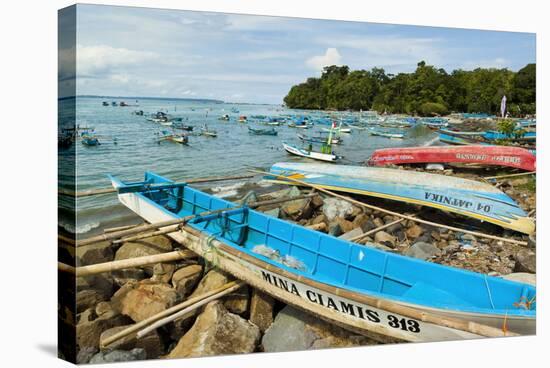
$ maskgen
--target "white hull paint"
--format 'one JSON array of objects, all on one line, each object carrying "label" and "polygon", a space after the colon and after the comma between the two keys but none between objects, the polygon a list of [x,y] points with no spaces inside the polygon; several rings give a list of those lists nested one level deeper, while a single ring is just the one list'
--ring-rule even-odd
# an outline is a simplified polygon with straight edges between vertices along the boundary
[{"label": "white hull paint", "polygon": [[299,156],[313,159],[318,160],[330,162],[333,162],[337,160],[337,156],[332,154],[325,154],[311,151],[311,152],[294,147],[283,143],[283,145],[286,151],[292,154]]},{"label": "white hull paint", "polygon": [[[414,342],[442,341],[481,338],[482,336],[459,330],[417,320],[365,304],[359,301],[342,297],[300,282],[300,278],[292,279],[284,276],[274,270],[260,267],[236,256],[219,249],[215,252],[210,251],[208,243],[212,246],[206,235],[199,245],[188,240],[194,236],[182,230],[168,234],[172,239],[188,248],[200,256],[211,262],[215,262],[218,267],[251,285],[286,303],[310,312],[353,331],[371,333],[397,339]],[[158,207],[151,201],[139,194],[134,193],[118,194],[120,202],[148,222],[153,223],[173,219],[174,215]],[[423,308],[413,305],[407,305],[421,311],[428,311],[442,316],[477,322],[501,328],[505,316],[490,316]],[[535,318],[506,318],[508,330],[523,334],[533,334],[535,330]]]}]

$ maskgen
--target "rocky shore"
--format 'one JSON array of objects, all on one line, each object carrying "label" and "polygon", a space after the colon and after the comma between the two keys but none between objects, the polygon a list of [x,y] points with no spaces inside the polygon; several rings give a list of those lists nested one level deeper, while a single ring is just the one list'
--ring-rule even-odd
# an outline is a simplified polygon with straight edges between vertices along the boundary
[{"label": "rocky shore", "polygon": [[[176,262],[162,263],[85,277],[77,278],[76,301],[76,319],[71,321],[70,313],[60,311],[65,323],[74,323],[76,327],[77,363],[99,363],[146,359],[194,357],[259,352],[272,352],[357,346],[381,343],[370,338],[347,331],[285,304],[261,292],[246,286],[156,330],[139,339],[132,334],[104,348],[99,342],[133,324],[143,320],[183,301],[217,288],[232,280],[231,276],[195,257]],[[447,224],[458,223],[464,228],[530,242],[527,247],[422,225],[377,211],[356,207],[343,200],[322,196],[287,201],[282,205],[257,208],[268,214],[346,239],[356,239],[367,232],[373,232],[357,241],[383,250],[442,264],[535,284],[535,236],[529,237],[456,216],[414,206],[369,199],[367,203]],[[141,240],[115,245],[105,242],[80,247],[66,257],[75,256],[77,267],[168,252],[182,247],[163,235]],[[526,176],[499,181],[499,187],[518,202],[526,212],[533,212],[535,208],[534,182]],[[245,186],[234,196],[251,201],[298,196],[307,192],[296,187],[266,186],[255,187]],[[442,173],[477,179],[488,174],[484,171],[447,169]],[[402,168],[406,170],[425,170],[421,168]]]}]

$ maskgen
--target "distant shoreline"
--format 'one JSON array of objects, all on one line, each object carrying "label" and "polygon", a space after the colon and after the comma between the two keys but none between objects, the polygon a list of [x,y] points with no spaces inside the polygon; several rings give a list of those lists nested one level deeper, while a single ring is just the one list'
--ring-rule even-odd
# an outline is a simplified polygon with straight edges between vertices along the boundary
[{"label": "distant shoreline", "polygon": [[77,95],[73,96],[62,97],[58,98],[59,101],[77,98],[96,98],[126,100],[179,100],[183,101],[206,102],[211,102],[221,104],[226,103],[221,100],[212,99],[190,98],[166,97],[160,97],[150,96],[146,97],[140,96],[112,96],[90,95]]}]

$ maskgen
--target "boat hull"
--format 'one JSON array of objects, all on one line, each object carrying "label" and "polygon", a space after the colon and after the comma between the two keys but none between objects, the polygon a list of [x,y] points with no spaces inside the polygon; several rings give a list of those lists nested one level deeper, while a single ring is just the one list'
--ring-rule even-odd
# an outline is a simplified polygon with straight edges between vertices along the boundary
[{"label": "boat hull", "polygon": [[536,156],[527,150],[519,147],[496,146],[480,145],[468,145],[452,147],[447,146],[439,147],[425,147],[393,148],[381,149],[374,151],[369,160],[369,164],[377,166],[392,164],[437,163],[460,163],[505,166],[530,171],[536,171]]},{"label": "boat hull", "polygon": [[297,156],[304,157],[312,159],[321,161],[332,162],[336,161],[338,157],[335,155],[309,151],[297,148],[298,147],[291,146],[283,142],[284,149],[289,153]]},{"label": "boat hull", "polygon": [[[250,285],[271,295],[287,303],[315,314],[324,319],[356,332],[367,334],[375,338],[388,337],[399,340],[412,341],[437,341],[480,338],[477,334],[424,321],[421,313],[427,310],[402,303],[400,307],[385,303],[383,299],[335,287],[273,265],[249,254],[215,236],[204,233],[196,226],[188,224],[182,227],[181,231],[170,232],[168,236],[218,267]],[[535,330],[535,318],[530,316],[480,315],[435,309],[430,311],[444,318],[457,318],[463,321],[476,321],[497,327],[502,327],[505,320],[509,330],[522,334],[533,334]],[[148,222],[154,223],[179,217],[140,193],[118,193],[120,202]],[[418,313],[419,318],[410,318],[411,309]],[[401,306],[409,312],[406,314]]]},{"label": "boat hull", "polygon": [[[433,174],[384,168],[352,166],[297,163],[277,163],[272,166],[270,172],[277,175],[286,176],[327,189],[376,197],[431,207],[459,214],[495,224],[505,228],[532,235],[535,229],[534,221],[509,197],[499,190],[488,184],[465,179]],[[271,177],[275,181],[282,181],[288,184],[293,184],[279,177]]]}]

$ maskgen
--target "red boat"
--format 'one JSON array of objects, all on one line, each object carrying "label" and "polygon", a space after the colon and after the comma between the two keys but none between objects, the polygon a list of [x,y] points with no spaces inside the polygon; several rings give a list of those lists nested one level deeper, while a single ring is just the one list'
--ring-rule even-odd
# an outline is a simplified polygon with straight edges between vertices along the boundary
[{"label": "red boat", "polygon": [[528,171],[536,171],[536,156],[528,150],[523,148],[506,146],[476,145],[466,145],[464,146],[440,146],[379,149],[373,152],[368,162],[369,165],[380,166],[391,164],[441,163],[451,163],[474,164],[506,166],[520,169]]}]

